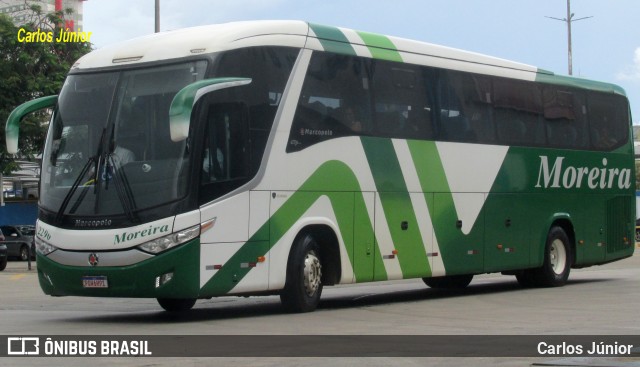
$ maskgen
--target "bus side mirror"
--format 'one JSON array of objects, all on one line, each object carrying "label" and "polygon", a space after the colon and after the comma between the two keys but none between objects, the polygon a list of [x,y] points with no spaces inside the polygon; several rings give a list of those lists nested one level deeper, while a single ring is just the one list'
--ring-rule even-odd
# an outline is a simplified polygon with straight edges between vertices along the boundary
[{"label": "bus side mirror", "polygon": [[206,94],[217,90],[250,84],[252,80],[248,78],[214,78],[195,82],[186,86],[176,94],[171,103],[169,113],[169,120],[171,140],[175,142],[183,141],[188,137],[191,115],[193,107],[198,100]]},{"label": "bus side mirror", "polygon": [[58,96],[57,95],[53,95],[35,99],[24,103],[15,108],[10,114],[6,122],[5,131],[7,151],[10,154],[16,154],[18,151],[19,123],[27,115],[31,113],[42,109],[54,107],[56,105]]}]

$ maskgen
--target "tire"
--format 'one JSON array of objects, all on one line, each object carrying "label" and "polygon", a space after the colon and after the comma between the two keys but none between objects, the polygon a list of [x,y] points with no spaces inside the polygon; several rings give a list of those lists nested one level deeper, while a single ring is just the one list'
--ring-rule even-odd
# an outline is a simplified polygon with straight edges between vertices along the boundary
[{"label": "tire", "polygon": [[564,230],[559,227],[552,227],[547,237],[545,248],[543,265],[539,268],[531,270],[535,285],[539,287],[558,287],[566,284],[570,271],[573,259],[573,255],[570,241]]},{"label": "tire", "polygon": [[7,257],[3,257],[5,258],[0,259],[0,271],[2,271],[6,268],[7,264]]},{"label": "tire", "polygon": [[319,303],[323,287],[322,278],[322,265],[320,259],[320,253],[318,244],[311,235],[303,235],[296,240],[290,254],[287,269],[287,273],[285,286],[280,295],[281,301],[284,308],[289,312],[298,313],[309,312],[314,311]]},{"label": "tire", "polygon": [[422,278],[422,279],[425,284],[431,288],[442,289],[462,289],[467,287],[473,279],[473,275],[451,275],[449,276],[434,277]]},{"label": "tire", "polygon": [[161,307],[165,310],[169,312],[182,312],[190,310],[196,303],[196,299],[187,298],[187,299],[160,298],[159,298],[157,300]]},{"label": "tire", "polygon": [[20,250],[19,257],[20,261],[27,261],[29,258],[29,250],[26,244],[22,244],[20,248]]},{"label": "tire", "polygon": [[534,271],[531,269],[528,269],[520,271],[515,275],[517,281],[520,285],[521,286],[525,288],[530,288],[536,286],[535,277]]}]

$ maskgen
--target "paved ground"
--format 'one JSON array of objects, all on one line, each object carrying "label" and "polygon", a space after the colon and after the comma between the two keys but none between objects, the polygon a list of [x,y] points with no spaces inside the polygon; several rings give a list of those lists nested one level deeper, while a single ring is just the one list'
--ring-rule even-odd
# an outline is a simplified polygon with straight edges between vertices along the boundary
[{"label": "paved ground", "polygon": [[[426,288],[420,280],[398,281],[364,285],[326,288],[320,308],[315,313],[291,315],[282,312],[277,297],[225,298],[199,301],[189,315],[178,317],[165,314],[153,299],[110,299],[67,297],[57,298],[43,296],[37,284],[36,269],[27,270],[27,263],[11,262],[6,270],[0,273],[0,336],[39,335],[318,335],[514,335],[514,342],[521,335],[577,335],[640,335],[640,325],[634,317],[640,306],[640,255],[626,260],[602,266],[572,271],[569,284],[563,288],[543,289],[520,289],[514,278],[495,274],[478,276],[467,290],[460,292],[446,292]],[[478,358],[420,358],[398,357],[356,358],[193,358],[70,358],[0,358],[0,366],[70,366],[103,365],[107,366],[170,365],[193,366],[208,365],[233,366],[367,366],[529,366],[535,363],[550,365],[613,366],[640,366],[640,358],[562,358],[554,357],[500,358],[489,356]]]}]

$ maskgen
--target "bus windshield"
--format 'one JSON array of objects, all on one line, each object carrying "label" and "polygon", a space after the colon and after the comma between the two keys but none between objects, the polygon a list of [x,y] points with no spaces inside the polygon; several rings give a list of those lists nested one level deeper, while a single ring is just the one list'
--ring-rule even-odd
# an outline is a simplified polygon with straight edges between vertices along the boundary
[{"label": "bus windshield", "polygon": [[136,212],[180,199],[186,195],[188,166],[190,157],[186,141],[174,142],[170,139],[169,118],[169,107],[174,96],[181,88],[204,77],[207,64],[205,60],[150,68],[87,74],[69,75],[62,89],[49,131],[43,158],[41,207],[56,214],[59,220],[65,215],[80,216],[104,216],[125,214],[133,218]]}]

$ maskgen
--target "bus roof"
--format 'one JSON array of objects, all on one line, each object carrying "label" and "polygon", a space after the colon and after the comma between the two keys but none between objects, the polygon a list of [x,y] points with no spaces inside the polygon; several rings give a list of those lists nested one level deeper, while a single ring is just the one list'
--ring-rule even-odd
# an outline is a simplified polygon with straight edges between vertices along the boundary
[{"label": "bus roof", "polygon": [[299,21],[246,21],[194,27],[152,34],[125,41],[98,49],[80,58],[74,67],[81,69],[107,67],[180,58],[244,47],[260,45],[288,46],[300,48],[304,46],[309,27],[307,23]]},{"label": "bus roof", "polygon": [[[384,58],[408,62],[416,61],[420,64],[424,64],[428,61],[423,57],[430,57],[435,62],[440,59],[450,67],[451,62],[460,61],[473,64],[495,66],[531,72],[537,72],[536,68],[526,65],[479,54],[431,44],[347,29],[314,24],[301,21],[245,21],[194,27],[158,33],[132,39],[98,49],[78,60],[76,67],[82,69],[165,60],[258,45],[288,46],[301,48],[305,46],[312,49],[348,53],[377,58]],[[397,52],[407,53],[403,59],[397,59]],[[413,59],[417,56],[422,60]]]},{"label": "bus roof", "polygon": [[623,88],[607,83],[602,83],[576,78],[554,76],[552,72],[547,71],[525,64],[458,49],[417,41],[342,28],[289,20],[277,21],[253,21],[235,22],[187,28],[148,35],[101,48],[84,56],[73,65],[73,70],[91,69],[175,59],[245,47],[270,45],[312,49],[408,63],[511,78],[576,86],[624,94]]}]

